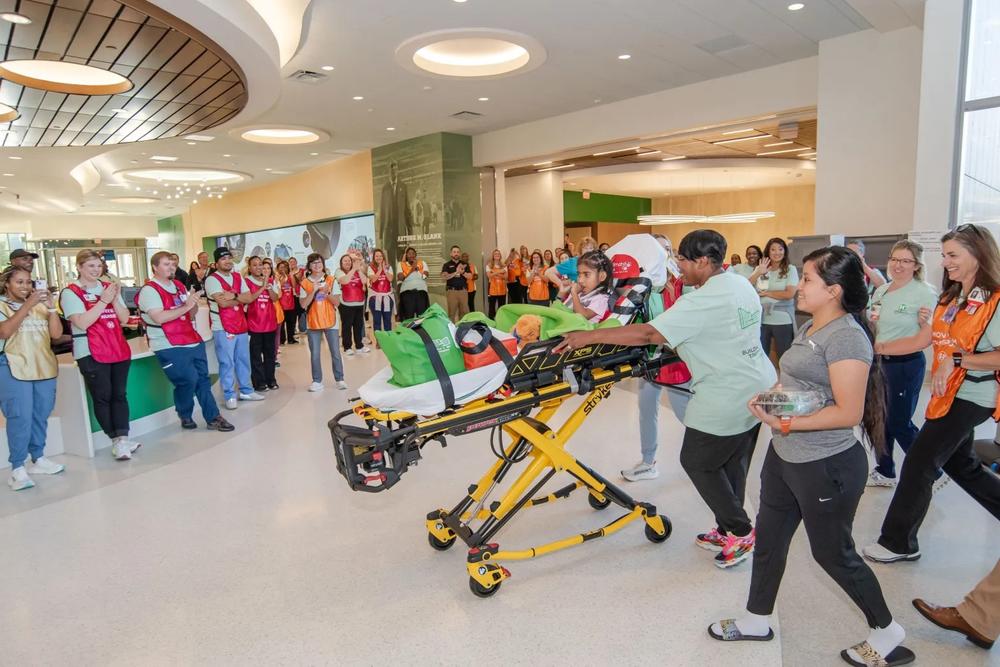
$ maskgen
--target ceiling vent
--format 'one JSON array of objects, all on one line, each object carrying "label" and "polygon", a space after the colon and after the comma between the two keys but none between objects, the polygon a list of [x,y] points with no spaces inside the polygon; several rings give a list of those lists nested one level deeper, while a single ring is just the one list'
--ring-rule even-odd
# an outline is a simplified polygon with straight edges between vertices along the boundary
[{"label": "ceiling vent", "polygon": [[327,75],[321,73],[307,70],[297,70],[287,78],[291,80],[309,84],[316,84],[321,82],[327,78]]},{"label": "ceiling vent", "polygon": [[749,43],[736,35],[730,34],[714,39],[695,44],[695,46],[709,53],[717,55],[721,53],[747,47]]},{"label": "ceiling vent", "polygon": [[462,120],[475,120],[482,117],[483,114],[466,110],[464,110],[450,115],[452,116],[450,117]]}]

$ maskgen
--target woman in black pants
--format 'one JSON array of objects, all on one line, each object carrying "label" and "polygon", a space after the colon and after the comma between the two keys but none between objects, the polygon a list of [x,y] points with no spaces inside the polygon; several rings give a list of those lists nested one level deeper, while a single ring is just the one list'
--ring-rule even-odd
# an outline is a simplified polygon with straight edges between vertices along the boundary
[{"label": "woman in black pants", "polygon": [[365,292],[368,285],[367,273],[361,256],[348,253],[340,258],[338,269],[335,274],[335,278],[340,284],[342,292],[341,299],[338,309],[340,315],[343,347],[347,356],[353,356],[356,350],[366,353],[372,351],[363,343],[364,331],[364,318]]},{"label": "woman in black pants", "polygon": [[851,665],[898,665],[913,661],[913,653],[900,645],[905,637],[904,629],[893,620],[876,577],[855,550],[852,534],[853,521],[868,475],[868,456],[852,431],[861,422],[878,451],[884,450],[885,399],[880,367],[873,365],[873,335],[864,318],[868,297],[861,260],[847,248],[829,247],[813,252],[804,259],[803,281],[798,290],[798,307],[814,318],[800,330],[781,360],[780,387],[784,390],[812,390],[820,394],[826,406],[809,416],[780,418],[767,413],[751,399],[750,410],[772,429],[774,436],[764,462],[752,576],[745,616],[711,624],[708,634],[720,641],[768,640],[774,637],[770,621],[791,542],[800,523],[804,523],[814,559],[862,611],[871,630],[867,640],[841,652],[841,657]]},{"label": "woman in black pants", "polygon": [[294,283],[290,271],[289,263],[283,260],[278,262],[276,281],[280,296],[279,303],[285,319],[279,329],[279,344],[297,344],[295,333],[297,309],[296,308],[297,300],[294,295]]},{"label": "woman in black pants", "polygon": [[884,520],[878,542],[864,548],[864,554],[871,560],[884,563],[918,559],[920,555],[917,534],[929,507],[937,471],[941,469],[996,518],[1000,519],[1000,480],[984,469],[973,448],[974,429],[991,417],[1000,418],[1000,399],[994,374],[1000,367],[1000,317],[995,315],[1000,302],[1000,250],[988,230],[967,223],[944,235],[942,241],[944,275],[941,296],[924,339],[934,346],[931,397],[924,424],[904,460],[897,487]]}]

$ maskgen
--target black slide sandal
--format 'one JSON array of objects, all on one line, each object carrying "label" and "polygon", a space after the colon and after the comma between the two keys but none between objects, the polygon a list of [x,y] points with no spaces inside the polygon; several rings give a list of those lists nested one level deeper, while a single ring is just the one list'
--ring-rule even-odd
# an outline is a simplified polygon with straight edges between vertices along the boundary
[{"label": "black slide sandal", "polygon": [[847,650],[841,651],[840,655],[844,661],[857,667],[894,667],[911,663],[915,661],[915,654],[904,646],[898,646],[884,658],[866,641],[851,648],[862,658],[863,662],[853,660],[849,655]]},{"label": "black slide sandal", "polygon": [[735,619],[726,619],[719,621],[722,631],[721,636],[712,630],[712,625],[708,626],[708,635],[715,640],[728,642],[735,641],[771,641],[774,637],[773,629],[769,629],[767,635],[763,636],[743,635],[736,626]]}]

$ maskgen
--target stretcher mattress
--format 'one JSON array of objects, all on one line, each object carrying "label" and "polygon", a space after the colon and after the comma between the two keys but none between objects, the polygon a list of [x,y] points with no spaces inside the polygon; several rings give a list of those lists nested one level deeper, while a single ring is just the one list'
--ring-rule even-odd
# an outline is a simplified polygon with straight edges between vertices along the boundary
[{"label": "stretcher mattress", "polygon": [[[422,416],[431,416],[444,411],[446,407],[440,383],[436,380],[408,387],[399,387],[390,383],[392,372],[391,366],[378,372],[359,388],[359,395],[364,402],[385,412],[403,411]],[[464,404],[487,396],[501,387],[506,377],[508,369],[502,361],[449,376],[453,386],[456,405]]]}]

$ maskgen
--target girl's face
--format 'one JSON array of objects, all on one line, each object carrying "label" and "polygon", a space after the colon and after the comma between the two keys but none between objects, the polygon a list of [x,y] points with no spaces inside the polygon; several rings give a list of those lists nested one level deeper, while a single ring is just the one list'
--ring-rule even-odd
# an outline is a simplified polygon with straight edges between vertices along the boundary
[{"label": "girl's face", "polygon": [[83,263],[78,266],[79,272],[81,277],[90,280],[97,280],[104,272],[103,265],[100,259],[92,258]]},{"label": "girl's face", "polygon": [[16,271],[11,275],[6,284],[6,295],[17,301],[23,301],[30,295],[34,288],[33,281],[30,274],[25,271]]},{"label": "girl's face", "polygon": [[810,261],[804,264],[802,277],[797,292],[797,308],[803,311],[812,314],[817,312],[832,301],[839,301],[841,290],[840,286],[830,286],[825,284],[816,270],[814,263]]},{"label": "girl's face", "polygon": [[777,243],[772,243],[769,247],[767,253],[773,265],[779,263],[785,258],[785,251],[781,244]]},{"label": "girl's face", "polygon": [[377,266],[381,266],[384,262],[384,254],[380,251],[376,251],[373,255],[373,263]]},{"label": "girl's face", "polygon": [[415,250],[411,249],[407,251],[405,257],[407,262],[412,263],[416,260],[416,254]]},{"label": "girl's face", "polygon": [[552,252],[550,250],[546,250],[543,255],[543,257],[544,261],[549,262],[551,263],[553,258]]},{"label": "girl's face", "polygon": [[974,281],[979,269],[979,264],[972,253],[956,240],[949,240],[942,245],[942,266],[951,280],[958,282]]},{"label": "girl's face", "polygon": [[309,266],[310,271],[315,274],[323,273],[324,267],[324,262],[322,259],[318,259],[310,263]]},{"label": "girl's face", "polygon": [[896,280],[907,281],[912,279],[917,269],[917,262],[911,251],[902,248],[894,251],[889,259],[888,266],[892,280]]},{"label": "girl's face", "polygon": [[340,266],[341,270],[346,272],[351,270],[353,267],[353,260],[348,256],[343,256],[340,261]]},{"label": "girl's face", "polygon": [[533,268],[541,268],[543,265],[543,256],[539,253],[533,253],[531,256],[531,264]]},{"label": "girl's face", "polygon": [[495,263],[501,263],[503,258],[502,257],[502,253],[498,250],[494,250],[492,254],[492,261]]},{"label": "girl's face", "polygon": [[569,255],[564,252],[560,252],[562,253],[559,253],[558,258],[559,263],[561,263],[568,259]]},{"label": "girl's face", "polygon": [[759,262],[761,258],[760,253],[754,248],[748,248],[745,253],[747,259],[747,263],[756,266]]},{"label": "girl's face", "polygon": [[607,279],[607,274],[603,271],[598,271],[584,264],[578,264],[578,277],[577,282],[583,292],[591,292]]},{"label": "girl's face", "polygon": [[263,263],[258,259],[250,260],[249,267],[250,274],[256,277],[259,277],[263,275]]},{"label": "girl's face", "polygon": [[272,265],[268,263],[262,263],[262,275],[265,277],[270,277],[273,273],[272,269]]}]

